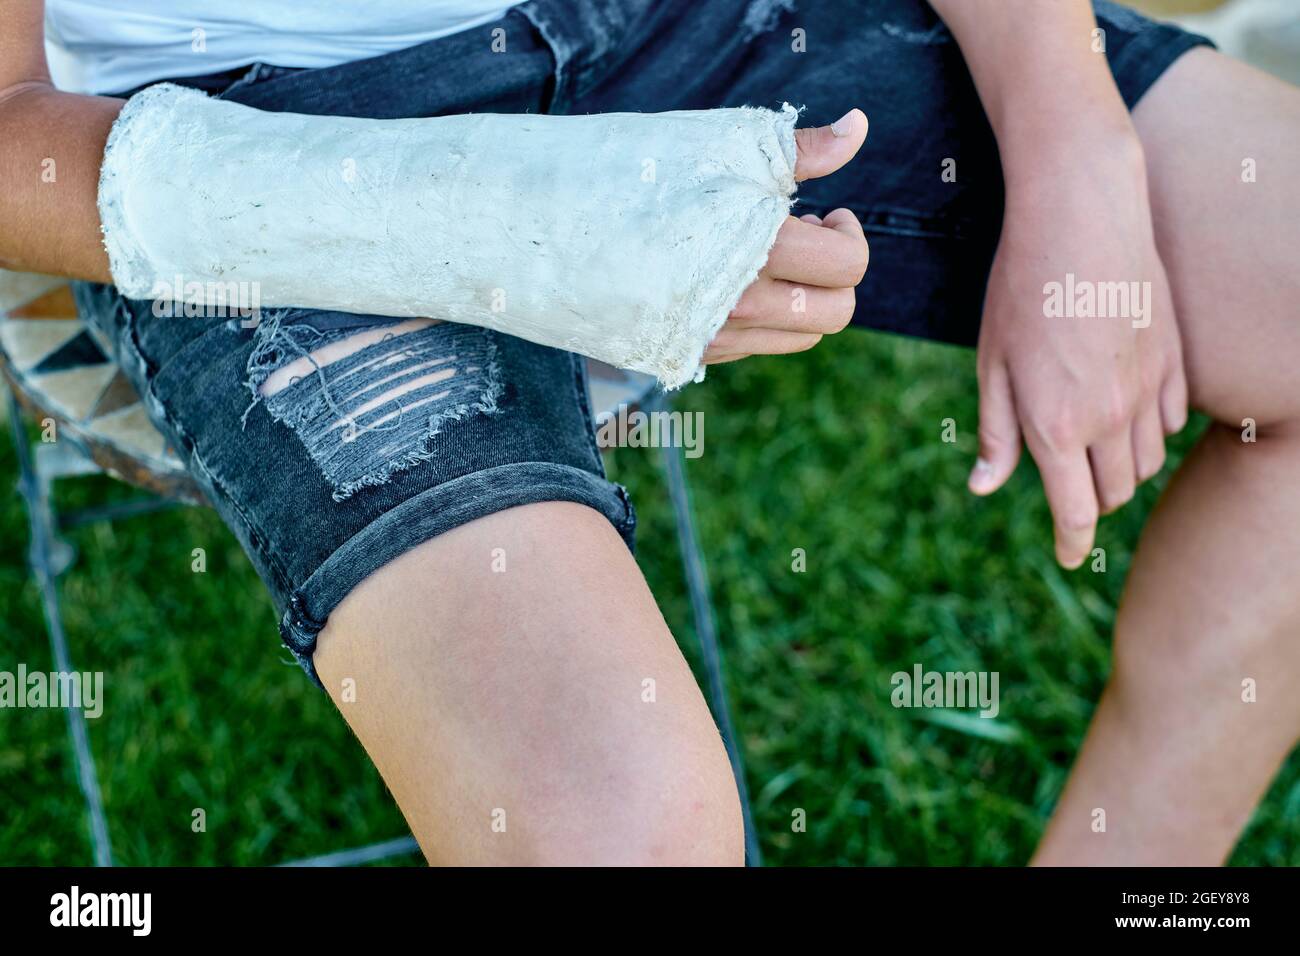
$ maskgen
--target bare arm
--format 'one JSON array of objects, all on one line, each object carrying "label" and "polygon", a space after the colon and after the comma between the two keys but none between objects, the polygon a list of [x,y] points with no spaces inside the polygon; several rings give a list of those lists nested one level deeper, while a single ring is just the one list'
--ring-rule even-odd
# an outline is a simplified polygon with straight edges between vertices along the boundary
[{"label": "bare arm", "polygon": [[[1006,186],[1004,221],[986,295],[977,360],[980,389],[980,454],[968,484],[977,495],[995,492],[1015,470],[1023,438],[1037,464],[1054,517],[1058,561],[1075,568],[1091,553],[1098,516],[1128,502],[1137,484],[1158,472],[1164,461],[1164,435],[1181,429],[1186,419],[1186,388],[1179,333],[1164,267],[1155,245],[1142,146],[1108,65],[1089,0],[930,0],[959,43],[997,138]],[[1079,278],[1086,288],[1136,289],[1128,306],[1104,312],[1055,308],[1048,294]]]},{"label": "bare arm", "polygon": [[43,0],[0,0],[0,184],[0,266],[21,271],[33,271],[106,282],[110,280],[107,256],[102,245],[96,199],[101,158],[108,133],[124,102],[116,99],[61,93],[52,87],[43,49]]},{"label": "bare arm", "polygon": [[1097,26],[1089,0],[929,0],[958,41],[998,141],[1008,185],[1013,188],[1022,179],[1033,175],[1037,157],[1068,139],[1093,141],[1103,136],[1132,153],[1140,151],[1140,144],[1094,31]]}]

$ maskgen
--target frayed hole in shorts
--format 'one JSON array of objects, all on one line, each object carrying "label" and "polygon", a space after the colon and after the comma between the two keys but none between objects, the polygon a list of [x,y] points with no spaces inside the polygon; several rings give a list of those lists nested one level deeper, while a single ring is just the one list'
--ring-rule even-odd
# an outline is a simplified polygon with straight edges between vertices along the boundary
[{"label": "frayed hole in shorts", "polygon": [[295,432],[333,490],[334,500],[344,500],[363,488],[387,483],[394,475],[433,457],[437,452],[436,438],[448,423],[476,414],[495,414],[502,389],[492,334],[480,328],[425,319],[398,321],[369,329],[326,333],[274,314],[259,325],[248,364],[248,385],[254,396],[250,409],[262,403],[272,417]]}]

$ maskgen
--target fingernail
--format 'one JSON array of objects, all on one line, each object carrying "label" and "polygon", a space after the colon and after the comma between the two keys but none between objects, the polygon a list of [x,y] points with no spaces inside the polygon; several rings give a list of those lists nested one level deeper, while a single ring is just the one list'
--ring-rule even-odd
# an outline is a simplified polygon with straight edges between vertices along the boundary
[{"label": "fingernail", "polygon": [[839,137],[843,137],[849,134],[852,128],[852,123],[851,119],[853,111],[851,110],[831,125],[831,130],[834,136]]},{"label": "fingernail", "polygon": [[972,491],[983,493],[993,481],[993,466],[981,458],[975,458],[975,467],[971,469],[971,476],[965,481]]}]

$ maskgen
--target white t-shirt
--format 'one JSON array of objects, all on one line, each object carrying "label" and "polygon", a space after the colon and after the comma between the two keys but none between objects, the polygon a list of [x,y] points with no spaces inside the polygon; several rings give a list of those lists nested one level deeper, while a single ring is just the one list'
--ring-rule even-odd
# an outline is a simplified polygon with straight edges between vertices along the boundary
[{"label": "white t-shirt", "polygon": [[156,80],[216,73],[256,61],[291,67],[323,67],[386,53],[493,21],[515,4],[498,0],[209,0],[46,0],[46,42],[56,83],[63,89],[95,93],[125,91]]}]

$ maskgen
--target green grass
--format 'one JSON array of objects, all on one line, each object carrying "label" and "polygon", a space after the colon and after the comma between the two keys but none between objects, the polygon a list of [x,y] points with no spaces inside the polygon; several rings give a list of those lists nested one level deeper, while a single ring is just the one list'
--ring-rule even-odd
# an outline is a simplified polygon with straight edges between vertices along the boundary
[{"label": "green grass", "polygon": [[[1049,517],[1032,468],[1024,464],[1008,488],[989,501],[977,502],[963,490],[977,423],[971,353],[880,336],[848,334],[798,358],[755,359],[711,371],[707,385],[686,391],[681,407],[705,412],[705,454],[688,467],[763,847],[769,864],[1019,864],[1028,858],[1065,778],[1109,666],[1109,630],[1132,546],[1157,489],[1150,486],[1100,530],[1108,571],[1062,572],[1050,557]],[[78,669],[104,670],[113,705],[90,729],[118,861],[125,864],[264,864],[392,837],[406,829],[382,783],[330,705],[279,648],[271,606],[233,538],[209,510],[179,509],[70,532],[80,558],[61,583],[68,635]],[[61,711],[0,711],[0,864],[84,863],[91,855]],[[27,523],[13,487],[16,461],[7,440],[0,445],[0,669],[51,666],[38,598],[24,566]],[[629,486],[640,511],[639,560],[692,664],[698,663],[671,516],[654,450],[622,449],[610,461],[612,475]],[[944,720],[933,712],[891,707],[889,676],[918,662],[933,670],[992,670],[1000,673],[1001,711],[996,721]],[[1275,783],[1232,860],[1238,864],[1300,864],[1300,761],[1292,760]],[[136,493],[105,478],[62,483],[61,507],[128,498]],[[208,551],[206,576],[190,572],[194,547]],[[191,832],[191,812],[206,810],[207,832]],[[945,417],[956,420],[957,442],[940,440]],[[806,811],[807,832],[791,832],[791,813]],[[791,571],[795,547],[807,553],[807,572]]]}]

